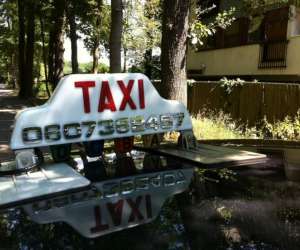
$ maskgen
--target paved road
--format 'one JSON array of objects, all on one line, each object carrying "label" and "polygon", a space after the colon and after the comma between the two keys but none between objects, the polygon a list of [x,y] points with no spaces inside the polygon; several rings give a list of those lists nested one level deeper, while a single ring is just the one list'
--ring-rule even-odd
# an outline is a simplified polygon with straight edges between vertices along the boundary
[{"label": "paved road", "polygon": [[4,84],[0,84],[0,162],[6,160],[10,159],[14,156],[9,148],[9,142],[11,134],[11,127],[13,124],[14,118],[17,112],[22,109],[26,107],[30,106],[28,101],[18,99],[13,90],[6,89]]}]

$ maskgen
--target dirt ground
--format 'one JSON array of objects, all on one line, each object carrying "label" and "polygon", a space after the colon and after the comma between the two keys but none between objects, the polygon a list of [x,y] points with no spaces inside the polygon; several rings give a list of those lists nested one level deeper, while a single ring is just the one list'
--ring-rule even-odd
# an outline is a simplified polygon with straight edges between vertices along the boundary
[{"label": "dirt ground", "polygon": [[23,100],[18,99],[15,92],[10,89],[6,89],[4,84],[0,84],[0,162],[8,160],[13,158],[13,154],[9,147],[9,142],[12,130],[13,121],[15,116],[17,112],[26,107],[31,106],[29,101]]},{"label": "dirt ground", "polygon": [[9,148],[9,142],[12,130],[11,127],[13,124],[14,118],[17,112],[22,109],[28,106],[28,102],[27,104],[26,101],[18,99],[16,95],[13,90],[5,89],[5,84],[0,84],[0,162],[11,159],[13,157],[13,153]]},{"label": "dirt ground", "polygon": [[[104,249],[143,249],[147,250],[158,249],[236,250],[300,250],[300,184],[287,181],[282,168],[270,171],[255,171],[254,173],[237,175],[234,181],[224,180],[225,182],[196,185],[194,192],[201,194],[199,201],[186,204],[180,219],[178,219],[179,210],[167,205],[165,211],[155,222],[146,225],[92,240],[84,239],[64,223],[45,225],[39,225],[30,221],[16,210],[0,217],[0,249],[98,249],[99,244]],[[15,92],[0,84],[0,163],[13,158],[13,153],[9,148],[9,144],[14,118],[17,112],[32,105],[30,101],[18,99]]]}]

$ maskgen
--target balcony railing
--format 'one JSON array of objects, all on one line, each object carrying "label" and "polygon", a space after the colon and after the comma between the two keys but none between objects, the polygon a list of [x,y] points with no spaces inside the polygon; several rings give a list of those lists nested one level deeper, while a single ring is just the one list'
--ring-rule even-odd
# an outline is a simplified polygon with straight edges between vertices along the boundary
[{"label": "balcony railing", "polygon": [[279,41],[277,42],[266,42],[260,45],[260,51],[258,68],[262,69],[265,68],[283,68],[287,67],[286,59],[287,55],[287,53],[288,41]]},{"label": "balcony railing", "polygon": [[300,6],[300,0],[287,0],[289,1],[275,0],[265,1],[265,4],[262,4],[260,0],[254,0],[253,2],[253,6],[260,6],[261,9],[263,6],[264,10],[266,10],[275,8],[279,8],[285,6],[294,5],[298,7]]},{"label": "balcony railing", "polygon": [[300,7],[300,0],[289,0],[285,1],[279,0],[273,0],[265,1],[257,0],[253,0],[247,5],[246,3],[246,9],[244,10],[249,11],[249,9],[252,13],[252,15],[258,14],[265,13],[269,11],[286,7],[293,5],[297,7]]},{"label": "balcony railing", "polygon": [[300,6],[300,0],[289,0],[289,4],[291,5]]}]

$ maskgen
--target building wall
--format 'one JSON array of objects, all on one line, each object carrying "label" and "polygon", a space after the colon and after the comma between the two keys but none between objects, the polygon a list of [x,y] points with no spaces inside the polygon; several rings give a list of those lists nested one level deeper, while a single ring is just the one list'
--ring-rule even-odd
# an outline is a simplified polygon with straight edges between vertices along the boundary
[{"label": "building wall", "polygon": [[291,6],[290,9],[290,16],[288,24],[287,35],[288,40],[291,37],[295,36],[300,35],[300,8],[296,8],[295,6]]},{"label": "building wall", "polygon": [[289,37],[289,40],[287,54],[287,68],[262,69],[258,69],[260,45],[259,44],[247,45],[237,47],[211,50],[196,52],[191,49],[188,50],[187,65],[187,70],[198,70],[204,67],[203,75],[206,76],[241,75],[270,75],[274,74],[281,75],[300,75],[300,36]]}]

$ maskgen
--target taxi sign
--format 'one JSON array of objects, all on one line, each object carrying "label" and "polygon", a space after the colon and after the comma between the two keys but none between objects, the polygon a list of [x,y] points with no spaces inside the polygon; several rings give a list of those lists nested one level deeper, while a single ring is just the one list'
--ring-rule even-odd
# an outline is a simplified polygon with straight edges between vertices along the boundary
[{"label": "taxi sign", "polygon": [[147,77],[142,74],[133,74],[125,73],[123,74],[82,74],[68,75],[61,80],[52,96],[47,103],[41,106],[26,109],[22,111],[17,115],[10,145],[13,150],[71,143],[127,137],[138,135],[161,133],[172,131],[192,130],[192,125],[191,120],[185,106],[179,102],[163,99],[158,93]]}]

